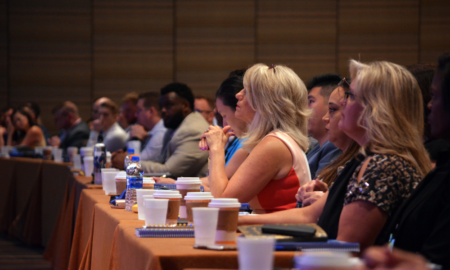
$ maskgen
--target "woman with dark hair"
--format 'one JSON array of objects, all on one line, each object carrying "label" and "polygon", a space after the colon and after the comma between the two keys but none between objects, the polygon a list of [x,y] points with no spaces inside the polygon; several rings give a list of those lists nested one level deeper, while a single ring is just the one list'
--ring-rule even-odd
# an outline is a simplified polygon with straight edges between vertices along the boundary
[{"label": "woman with dark hair", "polygon": [[36,124],[28,111],[29,108],[25,107],[20,107],[14,111],[12,117],[13,127],[8,130],[7,146],[25,146],[29,147],[33,149],[39,146],[46,146],[45,138],[43,133],[41,129]]},{"label": "woman with dark hair", "polygon": [[216,105],[218,113],[222,116],[223,122],[223,126],[231,126],[230,132],[234,133],[235,137],[231,139],[226,149],[225,158],[226,166],[228,166],[230,159],[237,153],[238,158],[234,158],[240,160],[240,162],[235,161],[233,166],[238,166],[233,171],[238,167],[247,156],[248,152],[241,150],[242,144],[242,140],[241,138],[247,130],[247,123],[240,119],[236,118],[235,114],[237,101],[236,94],[240,92],[243,88],[243,76],[233,76],[224,81],[216,92]]}]

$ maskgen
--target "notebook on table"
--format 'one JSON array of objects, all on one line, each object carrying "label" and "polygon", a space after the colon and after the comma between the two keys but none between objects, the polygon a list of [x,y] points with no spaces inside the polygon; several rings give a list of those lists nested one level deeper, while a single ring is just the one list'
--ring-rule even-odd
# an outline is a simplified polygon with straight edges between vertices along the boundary
[{"label": "notebook on table", "polygon": [[[316,224],[277,224],[281,234],[263,233],[263,225],[238,226],[238,230],[241,231],[244,237],[275,237],[276,241],[276,250],[283,251],[336,251],[359,252],[360,250],[359,243],[352,243],[335,240],[329,240],[325,231],[321,227]],[[282,231],[285,226],[286,231],[295,229],[296,226],[301,230],[307,228],[312,229],[313,233],[311,235],[301,236],[294,236],[284,235]]]},{"label": "notebook on table", "polygon": [[141,228],[136,228],[135,231],[136,236],[140,238],[146,237],[155,238],[194,238],[194,230],[193,226],[185,224],[179,223],[178,222],[177,226],[166,226],[168,225],[160,226],[145,226]]}]

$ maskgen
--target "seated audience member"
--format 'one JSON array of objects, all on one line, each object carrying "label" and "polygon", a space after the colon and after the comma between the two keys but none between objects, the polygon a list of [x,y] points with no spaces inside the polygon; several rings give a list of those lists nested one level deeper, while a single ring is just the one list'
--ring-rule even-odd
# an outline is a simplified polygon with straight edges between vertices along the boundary
[{"label": "seated audience member", "polygon": [[195,111],[201,114],[210,125],[214,125],[213,121],[215,116],[214,109],[214,103],[210,98],[203,96],[196,96],[195,98],[194,107],[194,111]]},{"label": "seated audience member", "polygon": [[136,123],[137,119],[136,116],[137,110],[138,94],[134,92],[126,94],[122,100],[122,104],[120,108],[119,109],[118,122],[121,127],[128,133],[129,133],[132,125]]},{"label": "seated audience member", "polygon": [[337,177],[339,168],[345,164],[356,156],[360,148],[356,142],[345,134],[338,126],[341,116],[343,110],[342,101],[345,95],[345,92],[349,90],[349,86],[344,77],[342,85],[341,85],[332,92],[329,98],[328,111],[323,118],[323,120],[326,124],[325,128],[328,134],[328,141],[335,145],[344,152],[344,153],[329,165],[322,169],[318,174],[316,179],[300,187],[296,196],[297,200],[301,202],[303,207],[310,205],[322,197]]},{"label": "seated audience member", "polygon": [[8,108],[3,109],[1,114],[0,117],[0,134],[2,141],[0,141],[0,146],[2,146],[6,144],[8,135],[8,130],[13,128],[13,124],[11,118],[14,111],[12,108],[6,107]]},{"label": "seated audience member", "polygon": [[244,77],[244,89],[236,95],[238,100],[235,115],[249,124],[248,132],[242,148],[249,152],[248,156],[230,179],[226,176],[225,165],[225,153],[224,149],[229,135],[225,133],[230,127],[222,128],[215,126],[210,126],[207,132],[203,134],[209,148],[210,161],[209,166],[209,184],[212,195],[217,198],[236,198],[243,203],[250,203],[251,208],[257,213],[273,212],[292,208],[296,206],[295,194],[300,186],[310,181],[309,169],[304,151],[308,149],[309,141],[307,135],[307,121],[309,114],[307,106],[307,92],[304,84],[294,71],[284,66],[269,66],[262,64],[256,64],[246,71]]},{"label": "seated audience member", "polygon": [[[225,170],[228,178],[231,178],[232,176],[248,155],[248,152],[242,149],[242,138],[247,130],[248,127],[246,122],[238,118],[236,118],[235,113],[237,101],[236,96],[243,88],[243,76],[234,76],[226,79],[220,86],[216,93],[216,102],[217,110],[223,118],[223,124],[232,128],[228,131],[234,134],[229,140],[225,149]],[[209,181],[207,176],[200,179],[206,191],[209,191]],[[174,179],[162,178],[157,180],[158,182],[175,183]],[[204,142],[200,142],[200,148],[205,151],[207,147],[205,139],[201,139]]]},{"label": "seated audience member", "polygon": [[60,132],[60,136],[54,136],[47,141],[49,145],[65,149],[69,147],[75,147],[79,148],[85,145],[89,137],[90,130],[88,126],[80,117],[78,112],[78,108],[73,102],[67,101],[54,108],[53,113],[53,117],[55,125]]},{"label": "seated audience member", "polygon": [[[131,126],[129,137],[131,139],[136,139],[142,141],[140,159],[142,161],[157,161],[157,159],[161,154],[163,147],[163,142],[164,136],[167,130],[161,117],[161,113],[159,107],[159,94],[152,92],[147,92],[139,95],[137,106],[137,124]],[[117,153],[113,153],[112,162],[112,166],[123,170],[125,156],[128,154],[121,150],[120,149]]]},{"label": "seated audience member", "polygon": [[24,107],[28,107],[31,111],[30,115],[32,116],[33,120],[41,129],[44,135],[46,142],[47,142],[49,138],[51,138],[50,134],[47,129],[42,123],[40,116],[40,108],[38,104],[34,102],[27,102]]},{"label": "seated audience member", "polygon": [[430,109],[428,108],[428,104],[430,101],[432,96],[431,91],[431,85],[436,69],[436,65],[424,64],[418,64],[407,67],[416,79],[422,92],[423,103],[424,113],[424,132],[423,139],[424,145],[430,156],[431,161],[433,167],[434,167],[438,154],[442,149],[450,146],[448,142],[442,139],[438,139],[434,138],[431,134],[430,126],[428,122],[428,117],[430,113]]},{"label": "seated audience member", "polygon": [[191,90],[187,85],[180,83],[171,83],[161,89],[160,104],[162,118],[164,122],[165,127],[169,129],[166,133],[163,140],[163,149],[156,161],[141,161],[145,173],[168,173],[175,177],[183,176],[187,177],[192,176],[205,176],[207,171],[207,164],[208,154],[199,150],[198,145],[203,131],[208,128],[208,124],[200,114],[194,111],[194,97]]},{"label": "seated audience member", "polygon": [[23,107],[21,107],[14,111],[12,116],[13,126],[8,131],[7,146],[26,146],[32,149],[39,146],[46,146],[45,139],[44,135],[41,129],[36,125],[27,109]]},{"label": "seated audience member", "polygon": [[94,146],[98,142],[98,138],[100,134],[103,136],[103,142],[105,145],[106,151],[113,152],[117,151],[124,148],[126,146],[127,136],[126,132],[120,127],[116,120],[117,119],[118,109],[116,104],[110,101],[106,101],[100,105],[99,110],[100,132],[97,132],[91,129],[89,140],[87,146]]},{"label": "seated audience member", "polygon": [[[450,198],[450,149],[444,147],[438,155],[435,169],[428,174],[390,220],[384,231],[377,240],[377,244],[385,244],[391,237],[394,242],[394,247],[408,251],[421,254],[433,263],[442,265],[444,269],[450,269]],[[431,86],[432,98],[429,104],[430,111],[429,120],[432,137],[450,142],[450,53],[439,57],[439,65]]]},{"label": "seated audience member", "polygon": [[307,84],[308,94],[308,105],[311,110],[312,108],[312,114],[308,123],[308,133],[310,136],[318,141],[318,145],[311,149],[307,154],[308,161],[312,179],[316,179],[316,174],[338,157],[342,153],[341,149],[337,148],[334,144],[328,141],[328,134],[325,128],[326,123],[322,120],[328,109],[328,100],[331,93],[337,86],[340,81],[341,81],[342,77],[336,74],[326,74],[324,75],[316,76]]},{"label": "seated audience member", "polygon": [[284,223],[316,223],[325,230],[329,238],[359,243],[362,250],[375,242],[387,220],[410,194],[430,169],[430,160],[422,143],[423,121],[422,100],[420,90],[415,79],[404,67],[388,62],[374,62],[365,64],[352,60],[350,64],[350,73],[353,80],[343,102],[344,109],[338,127],[363,148],[362,153],[347,163],[326,194],[310,206],[264,215],[240,217],[239,224]]},{"label": "seated audience member", "polygon": [[98,132],[101,130],[101,126],[99,118],[100,118],[99,109],[101,104],[105,102],[112,102],[109,98],[105,97],[102,97],[98,99],[93,103],[91,115],[93,117],[87,121],[88,124],[91,130]]}]

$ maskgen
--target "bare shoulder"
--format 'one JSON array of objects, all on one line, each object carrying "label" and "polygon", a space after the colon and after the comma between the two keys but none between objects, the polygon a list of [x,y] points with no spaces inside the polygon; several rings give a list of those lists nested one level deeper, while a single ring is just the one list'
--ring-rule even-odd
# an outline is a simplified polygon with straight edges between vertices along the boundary
[{"label": "bare shoulder", "polygon": [[39,127],[35,125],[31,127],[28,131],[30,135],[39,136],[37,135],[42,135],[43,133],[40,127]]},{"label": "bare shoulder", "polygon": [[287,162],[292,159],[291,154],[289,148],[285,145],[283,141],[276,137],[272,136],[267,136],[251,151],[251,155],[263,156],[267,159],[274,160],[282,163]]}]

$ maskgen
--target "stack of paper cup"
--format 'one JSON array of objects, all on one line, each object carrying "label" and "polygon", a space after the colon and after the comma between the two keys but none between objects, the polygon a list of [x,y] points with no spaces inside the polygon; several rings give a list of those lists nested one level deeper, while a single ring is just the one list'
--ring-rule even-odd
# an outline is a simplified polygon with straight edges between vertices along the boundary
[{"label": "stack of paper cup", "polygon": [[57,162],[63,162],[63,149],[55,148],[54,150],[53,148],[54,161]]},{"label": "stack of paper cup", "polygon": [[[81,170],[85,171],[84,161],[84,157],[91,156],[93,156],[94,150],[92,147],[81,147],[80,150],[81,162],[82,162],[81,166]],[[91,176],[91,174],[88,175]]]},{"label": "stack of paper cup", "polygon": [[136,189],[137,202],[138,208],[138,219],[141,220],[145,220],[145,214],[143,200],[144,202],[144,196],[152,196],[153,199],[153,193],[154,195],[155,191],[154,189]]},{"label": "stack of paper cup", "polygon": [[145,219],[145,226],[157,226],[164,225],[166,222],[166,218],[168,209],[168,205],[169,199],[145,199],[143,203],[144,203]]},{"label": "stack of paper cup", "polygon": [[201,207],[197,207],[193,209],[194,233],[195,237],[195,245],[203,245],[207,246],[210,245],[214,245],[215,241],[215,236],[218,218],[219,209],[217,208]]},{"label": "stack of paper cup", "polygon": [[[241,237],[237,238],[239,270],[273,270],[273,253],[275,246],[275,238],[250,238]],[[304,267],[299,269],[305,269]]]},{"label": "stack of paper cup", "polygon": [[[186,208],[187,216],[186,218],[189,224],[193,223],[193,219],[192,208],[199,207],[208,207],[208,203],[209,204],[213,198],[213,197],[210,192],[188,192],[184,199],[186,203]],[[181,210],[181,205],[180,208]]]},{"label": "stack of paper cup", "polygon": [[85,176],[90,177],[91,177],[93,172],[94,166],[94,157],[92,156],[85,156],[83,159],[84,164],[84,168]]},{"label": "stack of paper cup", "polygon": [[110,168],[102,168],[101,171],[102,179],[102,183],[103,191],[104,189],[106,195],[116,195],[116,191],[115,178],[118,172],[119,172],[118,169]]},{"label": "stack of paper cup", "polygon": [[154,194],[153,195],[155,199],[169,199],[168,204],[167,216],[166,223],[167,224],[176,226],[178,219],[179,210],[180,206],[181,195],[178,191],[174,190],[156,190]]},{"label": "stack of paper cup", "polygon": [[219,208],[219,214],[216,235],[216,244],[236,244],[236,232],[237,228],[240,204],[237,199],[233,198],[215,198],[211,200],[208,206],[209,207]]},{"label": "stack of paper cup", "polygon": [[200,188],[202,183],[198,177],[179,177],[176,182],[176,186],[178,191],[179,191],[182,196],[180,207],[180,218],[185,218],[187,217],[186,208],[186,203],[184,199],[185,195],[189,192],[200,192]]},{"label": "stack of paper cup", "polygon": [[81,169],[81,156],[79,154],[75,154],[74,156],[73,154],[73,168],[79,170]]},{"label": "stack of paper cup", "polygon": [[68,147],[67,150],[67,155],[70,163],[71,161],[72,163],[74,162],[73,157],[74,155],[78,153],[78,148],[76,147]]}]

